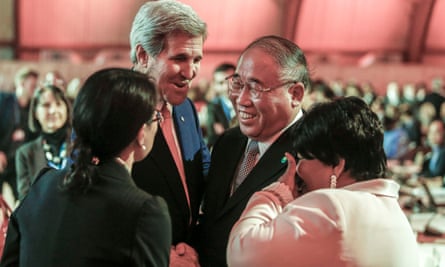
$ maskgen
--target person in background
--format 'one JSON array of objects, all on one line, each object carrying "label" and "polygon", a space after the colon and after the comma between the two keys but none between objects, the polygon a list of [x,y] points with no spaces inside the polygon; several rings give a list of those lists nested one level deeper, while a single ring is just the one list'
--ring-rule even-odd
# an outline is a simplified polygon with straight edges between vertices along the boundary
[{"label": "person in background", "polygon": [[43,85],[52,85],[57,87],[61,89],[65,92],[66,90],[66,83],[64,78],[60,72],[56,70],[54,70],[46,73],[45,78],[44,82],[43,80]]},{"label": "person in background", "polygon": [[444,123],[441,119],[436,119],[431,122],[428,129],[427,140],[427,144],[430,148],[430,153],[426,154],[424,157],[421,174],[421,176],[430,177],[445,176],[445,129]]},{"label": "person in background", "polygon": [[211,94],[209,83],[208,79],[201,79],[193,84],[188,92],[187,97],[192,100],[193,103],[197,112],[199,123],[200,121],[200,126],[205,143],[207,143],[207,115],[208,117],[207,111],[209,100],[209,94]]},{"label": "person in background", "polygon": [[435,113],[437,117],[440,113],[440,108],[441,104],[445,102],[445,92],[443,82],[443,78],[441,77],[434,77],[431,81],[431,92],[427,93],[424,98],[421,104],[426,103],[431,103],[434,107]]},{"label": "person in background", "polygon": [[383,146],[388,160],[394,161],[399,161],[403,159],[409,151],[410,140],[408,134],[405,129],[401,125],[399,117],[399,111],[396,116],[391,116],[385,115],[383,119],[384,135],[384,141]]},{"label": "person in background", "polygon": [[[133,163],[144,158],[152,148],[158,126],[156,122],[155,109],[157,98],[155,84],[142,74],[125,69],[112,68],[98,71],[88,78],[79,93],[73,107],[73,129],[76,135],[71,156],[74,164],[64,170],[44,169],[36,180],[27,195],[12,215],[9,224],[4,251],[0,266],[74,266],[78,267],[115,266],[168,266],[171,241],[170,219],[165,201],[160,197],[150,195],[136,187],[130,175]],[[147,179],[157,178],[147,174]]]},{"label": "person in background", "polygon": [[199,223],[200,230],[199,251],[201,266],[227,266],[226,259],[226,249],[230,230],[241,214],[251,195],[267,185],[276,181],[285,170],[287,166],[281,161],[285,151],[290,151],[292,141],[290,132],[303,113],[301,109],[301,104],[305,91],[310,85],[310,81],[305,57],[301,49],[291,41],[277,36],[264,36],[252,42],[242,53],[238,61],[235,73],[228,78],[229,84],[229,96],[236,109],[239,125],[224,132],[214,145],[212,155],[212,162],[209,173],[202,209],[203,213]]},{"label": "person in background", "polygon": [[209,148],[213,147],[218,137],[234,123],[232,123],[235,118],[235,111],[231,101],[228,97],[228,83],[225,78],[233,74],[236,68],[232,63],[221,63],[215,68],[211,85],[211,90],[213,90],[215,95],[207,106],[207,144]]},{"label": "person in background", "polygon": [[67,97],[70,101],[72,103],[74,102],[77,95],[80,89],[82,81],[79,77],[75,77],[69,81],[66,88],[66,95]]},{"label": "person in background", "polygon": [[[0,185],[6,182],[11,186],[13,193],[11,197],[11,202],[14,202],[18,197],[16,182],[15,153],[17,148],[24,143],[32,140],[37,136],[32,134],[28,126],[28,114],[30,101],[37,86],[39,74],[37,71],[27,67],[23,67],[16,72],[15,79],[15,93],[0,92],[0,179]],[[8,204],[13,206],[13,203]]]},{"label": "person in background", "polygon": [[[418,250],[416,240],[410,225],[398,202],[399,185],[393,180],[382,178],[386,170],[386,158],[383,148],[383,128],[377,116],[372,112],[364,101],[357,97],[348,97],[314,105],[302,118],[292,134],[295,150],[299,160],[297,166],[291,154],[287,153],[288,167],[284,175],[276,182],[264,188],[252,196],[239,220],[232,229],[226,255],[230,267],[251,266],[261,267],[266,266],[327,266],[338,267],[355,266],[410,267],[418,266]],[[296,194],[295,178],[296,174],[303,179],[306,193],[302,195]]]},{"label": "person in background", "polygon": [[31,101],[29,116],[29,128],[34,132],[40,133],[38,138],[23,145],[17,149],[16,156],[17,189],[20,201],[25,196],[34,180],[41,169],[47,166],[57,169],[62,169],[66,167],[67,161],[67,154],[71,125],[71,105],[61,89],[52,85],[48,85],[37,89]]},{"label": "person in background", "polygon": [[171,259],[171,266],[189,263],[193,267],[198,261],[196,252],[192,245],[195,228],[204,188],[204,178],[207,174],[210,161],[210,154],[203,139],[199,120],[194,105],[187,95],[192,83],[198,73],[203,55],[203,43],[207,35],[207,26],[191,7],[180,2],[171,0],[147,2],[141,6],[134,19],[130,35],[131,53],[131,59],[134,65],[133,69],[153,77],[156,83],[159,94],[157,109],[162,118],[153,149],[145,159],[134,166],[132,175],[137,186],[151,194],[162,196],[167,202],[171,218],[171,225],[173,232]]},{"label": "person in background", "polygon": [[333,90],[332,90],[326,82],[321,79],[316,79],[318,80],[312,80],[310,90],[306,92],[305,96],[303,100],[302,107],[305,110],[315,103],[329,101],[331,101],[336,97]]}]

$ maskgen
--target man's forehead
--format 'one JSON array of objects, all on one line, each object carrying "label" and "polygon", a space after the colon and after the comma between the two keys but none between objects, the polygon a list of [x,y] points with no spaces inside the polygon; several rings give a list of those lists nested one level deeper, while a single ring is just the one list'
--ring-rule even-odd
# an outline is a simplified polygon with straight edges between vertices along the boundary
[{"label": "man's forehead", "polygon": [[165,51],[169,51],[173,53],[177,53],[179,54],[183,53],[185,54],[193,52],[202,54],[203,44],[203,36],[192,36],[188,34],[184,33],[177,33],[175,34],[169,34],[165,40],[164,49]]}]

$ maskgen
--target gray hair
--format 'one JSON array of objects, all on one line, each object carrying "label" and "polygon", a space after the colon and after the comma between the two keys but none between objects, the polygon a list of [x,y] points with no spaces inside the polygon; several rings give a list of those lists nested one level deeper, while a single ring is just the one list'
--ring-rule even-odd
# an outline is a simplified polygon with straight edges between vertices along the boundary
[{"label": "gray hair", "polygon": [[130,35],[130,43],[131,47],[130,56],[133,63],[137,63],[136,52],[136,47],[139,43],[147,53],[154,57],[158,56],[164,48],[166,38],[169,34],[177,32],[182,32],[194,37],[202,36],[204,41],[207,36],[207,25],[190,6],[174,0],[161,0],[159,1],[149,1],[142,5],[139,10],[134,19]]},{"label": "gray hair", "polygon": [[299,81],[303,83],[306,91],[310,86],[310,77],[305,56],[302,50],[294,43],[282,37],[269,35],[271,36],[264,36],[257,39],[247,46],[242,53],[242,55],[252,48],[260,48],[272,57],[274,58],[277,63],[281,68],[280,75],[280,79],[284,81],[289,80]]}]

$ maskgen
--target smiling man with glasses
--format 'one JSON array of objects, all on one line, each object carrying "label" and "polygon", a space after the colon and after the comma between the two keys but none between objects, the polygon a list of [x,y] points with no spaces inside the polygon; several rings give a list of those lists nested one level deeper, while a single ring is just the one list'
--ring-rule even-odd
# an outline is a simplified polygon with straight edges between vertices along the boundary
[{"label": "smiling man with glasses", "polygon": [[281,160],[286,152],[290,152],[292,142],[289,133],[302,115],[301,104],[305,91],[309,83],[309,76],[305,57],[301,49],[291,41],[277,36],[265,36],[254,41],[243,51],[238,61],[235,73],[227,78],[228,82],[229,97],[235,108],[238,116],[239,126],[226,131],[216,142],[213,149],[211,165],[202,209],[203,213],[200,222],[201,233],[199,251],[201,266],[226,266],[226,249],[230,230],[240,216],[252,194],[277,180],[286,168],[287,164]]}]

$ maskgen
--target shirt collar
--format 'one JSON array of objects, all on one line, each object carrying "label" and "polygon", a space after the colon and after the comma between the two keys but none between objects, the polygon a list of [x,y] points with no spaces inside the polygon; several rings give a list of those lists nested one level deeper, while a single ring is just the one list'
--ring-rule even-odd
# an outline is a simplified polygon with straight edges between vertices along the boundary
[{"label": "shirt collar", "polygon": [[[290,127],[298,121],[303,115],[303,113],[301,109],[299,111],[293,120],[289,124],[276,134],[269,139],[265,141],[261,142],[258,142],[259,152],[259,159],[267,150],[281,135],[284,132]],[[251,140],[249,137],[248,142],[246,148],[247,148]]]},{"label": "shirt collar", "polygon": [[398,198],[398,193],[401,186],[395,182],[391,180],[382,178],[374,179],[353,183],[347,186],[343,187],[343,189],[354,191],[358,191],[367,192],[376,195]]}]

